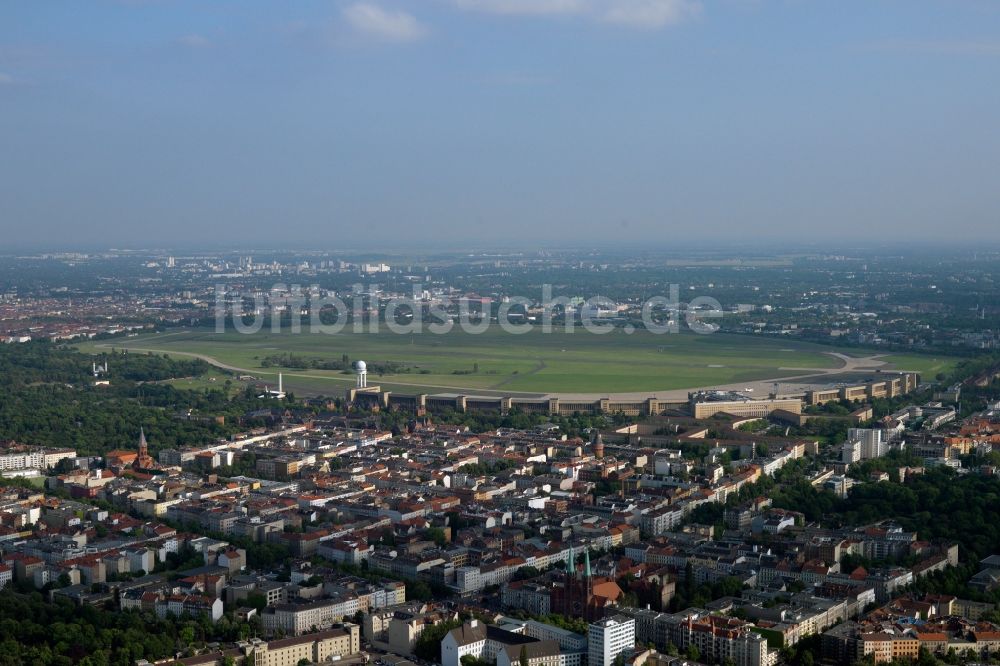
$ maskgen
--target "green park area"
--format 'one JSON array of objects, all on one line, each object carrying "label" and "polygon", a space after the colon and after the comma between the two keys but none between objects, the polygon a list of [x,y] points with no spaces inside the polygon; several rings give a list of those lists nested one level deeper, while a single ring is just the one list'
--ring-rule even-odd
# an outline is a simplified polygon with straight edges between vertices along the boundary
[{"label": "green park area", "polygon": [[[113,349],[200,356],[237,374],[247,374],[271,383],[284,372],[286,388],[332,394],[354,384],[353,361],[365,360],[369,369],[369,383],[396,390],[436,392],[453,390],[498,393],[613,393],[672,390],[793,377],[840,368],[845,362],[833,354],[834,348],[784,339],[736,335],[656,334],[641,330],[628,334],[619,329],[601,336],[580,329],[545,333],[537,329],[517,336],[495,326],[477,335],[454,329],[446,334],[398,334],[390,331],[332,334],[301,332],[218,333],[205,328],[83,344],[80,349],[94,353]],[[955,361],[914,355],[896,356],[879,356],[883,369],[915,370],[931,374],[948,370]]]}]

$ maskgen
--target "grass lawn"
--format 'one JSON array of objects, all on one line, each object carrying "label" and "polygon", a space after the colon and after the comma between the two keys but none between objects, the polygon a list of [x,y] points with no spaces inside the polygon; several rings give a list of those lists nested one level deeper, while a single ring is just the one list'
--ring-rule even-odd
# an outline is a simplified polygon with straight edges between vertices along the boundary
[{"label": "grass lawn", "polygon": [[45,484],[47,478],[46,476],[26,477],[16,477],[13,476],[9,477],[0,477],[1,478],[7,478],[11,479],[18,478],[22,478],[35,488],[43,488]]},{"label": "grass lawn", "polygon": [[227,379],[230,383],[228,394],[232,395],[241,390],[247,383],[236,380],[235,376],[221,369],[214,368],[198,377],[172,379],[162,382],[182,389],[197,390],[207,389],[220,390],[225,390]]},{"label": "grass lawn", "polygon": [[890,364],[893,369],[919,372],[923,381],[933,381],[937,373],[947,373],[954,369],[960,359],[952,357],[940,356],[904,354],[892,354],[881,358]]}]

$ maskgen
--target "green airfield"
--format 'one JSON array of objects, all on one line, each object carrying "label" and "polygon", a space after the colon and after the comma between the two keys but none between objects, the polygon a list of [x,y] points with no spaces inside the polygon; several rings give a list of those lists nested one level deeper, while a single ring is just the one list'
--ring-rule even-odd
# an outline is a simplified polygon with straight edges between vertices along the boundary
[{"label": "green airfield", "polygon": [[937,373],[947,373],[955,367],[957,361],[954,357],[911,354],[893,354],[883,358],[892,363],[895,368],[918,372],[922,375],[922,380],[932,381]]},{"label": "green airfield", "polygon": [[[113,348],[200,355],[271,381],[283,371],[288,388],[318,392],[337,392],[354,383],[353,374],[332,370],[262,367],[261,362],[268,356],[289,353],[308,359],[362,359],[371,364],[392,362],[405,366],[410,371],[380,376],[369,372],[369,382],[393,390],[427,391],[472,390],[493,393],[603,393],[674,390],[809,374],[810,370],[839,368],[843,361],[827,353],[837,349],[792,340],[721,334],[701,335],[690,333],[659,335],[640,330],[628,335],[620,330],[600,336],[583,330],[542,333],[539,329],[518,336],[493,327],[478,335],[457,330],[441,335],[425,333],[399,335],[388,331],[359,333],[261,332],[248,335],[199,329],[80,345],[81,349],[95,354]],[[952,360],[909,355],[881,357],[890,363],[884,368],[939,372],[953,364]]]}]

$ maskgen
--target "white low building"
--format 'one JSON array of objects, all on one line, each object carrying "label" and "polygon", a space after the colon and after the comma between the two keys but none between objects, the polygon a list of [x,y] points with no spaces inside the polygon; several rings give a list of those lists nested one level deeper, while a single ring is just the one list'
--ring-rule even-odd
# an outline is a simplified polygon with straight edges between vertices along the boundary
[{"label": "white low building", "polygon": [[[441,642],[441,666],[461,666],[461,657],[470,656],[489,662],[497,662],[501,652],[512,645],[519,655],[521,647],[539,643],[536,639],[505,630],[493,625],[488,625],[476,620],[472,620],[450,631]],[[543,663],[547,666],[560,666],[543,660],[538,662],[539,666]],[[552,641],[553,645],[558,649],[558,642]]]}]

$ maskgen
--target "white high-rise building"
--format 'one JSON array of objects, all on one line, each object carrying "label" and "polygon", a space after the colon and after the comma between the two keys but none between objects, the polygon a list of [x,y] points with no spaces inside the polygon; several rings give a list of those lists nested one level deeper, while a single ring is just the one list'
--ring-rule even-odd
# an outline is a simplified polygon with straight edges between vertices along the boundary
[{"label": "white high-rise building", "polygon": [[860,458],[863,460],[873,459],[885,455],[887,447],[882,437],[883,433],[881,429],[852,428],[848,430],[848,437],[849,441],[856,441],[861,443]]},{"label": "white high-rise building", "polygon": [[861,459],[861,443],[854,440],[850,440],[841,445],[841,462],[851,464],[859,462]]},{"label": "white high-rise building", "polygon": [[622,615],[616,615],[590,624],[588,632],[588,666],[613,666],[617,657],[621,654],[625,659],[631,654],[635,645],[635,620]]}]

